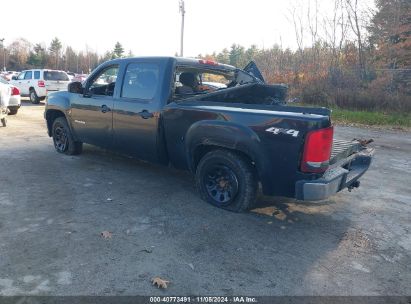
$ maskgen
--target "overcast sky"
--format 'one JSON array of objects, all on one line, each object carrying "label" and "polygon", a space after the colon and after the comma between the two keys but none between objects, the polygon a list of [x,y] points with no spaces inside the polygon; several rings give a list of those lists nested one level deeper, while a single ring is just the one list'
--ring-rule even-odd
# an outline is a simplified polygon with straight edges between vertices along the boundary
[{"label": "overcast sky", "polygon": [[[40,42],[48,45],[53,37],[58,37],[64,45],[70,45],[77,50],[84,50],[88,48],[101,53],[112,49],[116,41],[121,42],[126,51],[131,50],[136,55],[173,55],[179,50],[180,40],[180,20],[178,0],[71,0],[67,1],[45,0],[24,0],[12,1],[1,0],[0,7],[1,17],[0,38],[5,38],[6,47],[14,39],[22,37],[34,43]],[[316,0],[185,0],[186,8],[185,56],[192,56],[219,51],[233,43],[249,46],[254,43],[260,47],[268,47],[281,42],[284,47],[296,48],[294,29],[289,19],[291,3],[314,3]],[[332,14],[332,0],[318,0],[321,15]],[[373,3],[373,0],[362,0],[361,2]]]}]

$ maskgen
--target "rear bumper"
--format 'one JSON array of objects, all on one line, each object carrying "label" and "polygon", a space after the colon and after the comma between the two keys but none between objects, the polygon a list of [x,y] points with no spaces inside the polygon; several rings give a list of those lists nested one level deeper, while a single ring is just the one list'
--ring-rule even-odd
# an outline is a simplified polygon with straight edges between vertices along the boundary
[{"label": "rear bumper", "polygon": [[303,180],[296,182],[296,197],[298,200],[311,201],[316,201],[325,199],[346,188],[351,189],[359,186],[359,179],[368,169],[371,163],[374,149],[368,148],[349,157],[337,163],[330,168],[325,173],[320,179],[312,180]]}]

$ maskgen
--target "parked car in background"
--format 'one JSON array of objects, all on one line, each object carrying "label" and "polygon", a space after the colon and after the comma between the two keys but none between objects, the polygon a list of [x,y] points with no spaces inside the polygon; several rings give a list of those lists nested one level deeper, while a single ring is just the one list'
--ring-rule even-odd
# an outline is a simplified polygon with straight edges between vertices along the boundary
[{"label": "parked car in background", "polygon": [[4,79],[0,78],[0,83],[6,85],[10,87],[11,91],[11,97],[10,97],[8,106],[9,112],[8,114],[11,115],[16,115],[21,105],[21,99],[20,92],[18,88],[12,85],[7,81]]},{"label": "parked car in background", "polygon": [[68,76],[70,81],[73,81],[73,77],[74,78],[76,74],[72,72],[66,72]]},{"label": "parked car in background", "polygon": [[19,74],[19,72],[13,71],[4,71],[6,72],[2,72],[1,75],[2,78],[8,81],[12,80],[12,77],[20,75]]},{"label": "parked car in background", "polygon": [[86,74],[76,74],[74,78],[73,77],[72,82],[82,82],[89,76]]},{"label": "parked car in background", "polygon": [[10,97],[11,95],[11,89],[9,85],[4,83],[0,82],[0,121],[3,127],[6,127],[7,123],[8,106]]},{"label": "parked car in background", "polygon": [[33,104],[37,104],[46,97],[48,92],[54,91],[67,90],[67,87],[70,82],[70,80],[66,72],[57,70],[37,69],[22,71],[18,76],[13,78],[13,79],[10,83],[20,89],[21,96],[28,96]]}]

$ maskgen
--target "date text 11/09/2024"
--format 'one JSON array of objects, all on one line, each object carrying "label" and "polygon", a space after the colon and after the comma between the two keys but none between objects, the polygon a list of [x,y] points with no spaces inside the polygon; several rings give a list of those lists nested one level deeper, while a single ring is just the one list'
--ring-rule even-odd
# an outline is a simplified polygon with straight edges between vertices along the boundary
[{"label": "date text 11/09/2024", "polygon": [[258,300],[254,297],[234,296],[230,297],[222,296],[221,297],[205,296],[188,297],[186,296],[182,297],[174,296],[167,296],[165,297],[150,297],[150,303],[258,303]]}]

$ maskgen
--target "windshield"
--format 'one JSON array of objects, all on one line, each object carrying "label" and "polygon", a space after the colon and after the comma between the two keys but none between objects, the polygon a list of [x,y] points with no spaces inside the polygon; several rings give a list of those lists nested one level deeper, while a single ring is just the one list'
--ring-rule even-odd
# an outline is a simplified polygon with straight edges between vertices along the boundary
[{"label": "windshield", "polygon": [[44,71],[44,80],[61,81],[69,81],[68,75],[64,72],[58,71]]}]

